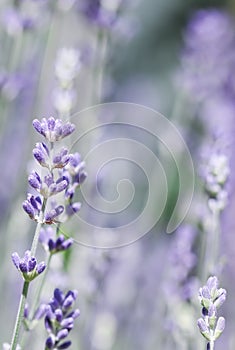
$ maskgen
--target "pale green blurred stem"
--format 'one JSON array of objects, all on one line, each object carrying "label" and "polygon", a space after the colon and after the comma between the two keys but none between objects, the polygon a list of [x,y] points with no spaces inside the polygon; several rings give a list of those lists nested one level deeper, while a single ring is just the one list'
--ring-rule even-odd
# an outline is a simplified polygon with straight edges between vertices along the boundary
[{"label": "pale green blurred stem", "polygon": [[95,52],[95,57],[96,61],[94,66],[93,77],[92,97],[92,101],[91,105],[95,105],[100,103],[102,102],[102,98],[103,80],[106,62],[107,49],[108,35],[108,31],[103,29],[98,28],[97,31],[96,43]]},{"label": "pale green blurred stem", "polygon": [[220,228],[220,211],[215,209],[211,212],[211,225],[209,231],[209,232],[204,233],[207,235],[206,238],[205,259],[204,263],[202,267],[202,281],[205,282],[209,276],[210,275],[212,275],[216,273],[216,266],[218,265],[219,255],[219,251],[220,233],[221,229]]},{"label": "pale green blurred stem", "polygon": [[24,283],[22,292],[19,305],[14,329],[12,338],[10,350],[15,350],[17,346],[19,337],[19,334],[23,318],[26,300],[27,299],[29,284],[29,282],[25,281]]}]

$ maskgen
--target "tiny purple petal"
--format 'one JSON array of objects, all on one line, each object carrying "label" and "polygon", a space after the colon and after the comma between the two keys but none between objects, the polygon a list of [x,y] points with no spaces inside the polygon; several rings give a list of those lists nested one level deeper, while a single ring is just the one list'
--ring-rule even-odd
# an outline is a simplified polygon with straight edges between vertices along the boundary
[{"label": "tiny purple petal", "polygon": [[71,329],[71,326],[73,329],[74,319],[71,317],[67,318],[66,318],[61,321],[61,326],[62,328],[66,328]]},{"label": "tiny purple petal", "polygon": [[32,272],[35,268],[37,263],[36,259],[33,257],[29,260],[28,265],[28,272]]},{"label": "tiny purple petal", "polygon": [[66,249],[70,248],[73,243],[73,239],[71,238],[66,240],[62,243],[62,245],[61,246],[63,250],[68,250]]},{"label": "tiny purple petal", "polygon": [[57,334],[58,341],[59,340],[61,340],[67,337],[69,333],[70,332],[66,329],[64,329],[60,330]]},{"label": "tiny purple petal", "polygon": [[62,345],[57,346],[57,349],[60,350],[66,349],[72,344],[71,341],[67,341],[61,344]]},{"label": "tiny purple petal", "polygon": [[52,117],[50,117],[47,122],[48,128],[50,131],[53,131],[55,127],[55,125],[56,123],[54,118]]},{"label": "tiny purple petal", "polygon": [[40,121],[38,119],[34,119],[36,120],[33,120],[32,125],[33,123],[33,126],[37,132],[41,134],[42,130]]},{"label": "tiny purple petal", "polygon": [[47,312],[49,307],[47,304],[41,304],[36,311],[34,317],[35,320],[39,320],[46,315]]},{"label": "tiny purple petal", "polygon": [[74,299],[72,295],[70,295],[66,298],[65,299],[63,303],[63,307],[66,311],[67,310],[73,305],[74,301]]},{"label": "tiny purple petal", "polygon": [[23,261],[21,261],[19,265],[19,268],[22,273],[27,273],[28,272],[28,268],[27,263],[26,263]]},{"label": "tiny purple petal", "polygon": [[45,270],[46,266],[47,265],[43,262],[42,262],[38,264],[37,267],[37,273],[40,274]]},{"label": "tiny purple petal", "polygon": [[55,336],[51,335],[47,338],[46,343],[46,347],[49,349],[54,349],[55,341],[54,337]]},{"label": "tiny purple petal", "polygon": [[54,297],[58,302],[61,306],[64,300],[64,295],[62,291],[58,288],[57,287],[54,291]]},{"label": "tiny purple petal", "polygon": [[56,309],[55,311],[55,315],[57,322],[61,323],[60,322],[62,321],[63,317],[63,313],[61,309]]},{"label": "tiny purple petal", "polygon": [[31,204],[26,200],[22,203],[22,206],[25,211],[30,217],[34,217],[34,210]]},{"label": "tiny purple petal", "polygon": [[51,321],[49,317],[47,315],[45,318],[45,327],[47,331],[48,333],[49,331],[49,333],[53,331],[53,326]]}]

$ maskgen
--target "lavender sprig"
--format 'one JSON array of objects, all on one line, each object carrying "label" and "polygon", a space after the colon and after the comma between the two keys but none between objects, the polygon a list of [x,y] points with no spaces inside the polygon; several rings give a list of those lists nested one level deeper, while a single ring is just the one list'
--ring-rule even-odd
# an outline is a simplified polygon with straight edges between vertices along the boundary
[{"label": "lavender sprig", "polygon": [[[23,318],[29,285],[30,282],[45,270],[45,263],[37,264],[35,256],[42,224],[51,224],[55,222],[60,214],[64,211],[64,207],[60,205],[56,205],[50,210],[45,213],[47,199],[52,195],[56,194],[65,190],[69,184],[67,178],[61,177],[54,181],[53,169],[47,166],[49,173],[42,179],[37,172],[34,171],[29,177],[29,183],[33,189],[38,191],[42,197],[29,194],[28,193],[27,200],[23,202],[23,208],[32,220],[38,221],[30,251],[26,251],[22,260],[16,252],[12,254],[12,259],[17,269],[21,272],[24,282],[14,329],[11,344],[11,350],[15,350],[17,346],[21,325]],[[44,118],[40,121],[36,119],[33,121],[33,125],[37,132],[41,134],[50,144],[51,151],[54,147],[54,143],[69,135],[74,131],[75,127],[74,125],[68,122],[64,123],[59,119],[55,119],[52,117],[48,119]],[[69,159],[63,159],[63,157],[67,155],[63,148],[57,157],[51,160],[52,156],[48,146],[44,143],[36,145],[36,151],[33,152],[35,158],[44,168],[47,163],[46,158],[48,157],[49,164],[54,164],[55,169],[59,164],[59,169],[62,164],[66,165]]]},{"label": "lavender sprig", "polygon": [[78,294],[76,290],[72,291],[68,291],[65,296],[62,291],[57,288],[54,292],[54,296],[51,300],[49,304],[49,309],[46,315],[45,320],[45,325],[46,329],[49,334],[46,343],[45,350],[58,349],[67,349],[71,345],[71,341],[63,340],[68,337],[69,332],[73,329],[74,325],[74,320],[80,315],[80,311],[78,309],[72,310],[76,299]]},{"label": "lavender sprig", "polygon": [[198,319],[197,323],[201,334],[206,338],[208,342],[207,346],[207,350],[214,350],[215,342],[221,335],[223,333],[225,326],[225,321],[224,317],[218,317],[218,310],[226,299],[226,290],[222,288],[218,288],[218,280],[216,276],[208,278],[206,285],[199,289],[199,300],[202,306],[202,317]]}]

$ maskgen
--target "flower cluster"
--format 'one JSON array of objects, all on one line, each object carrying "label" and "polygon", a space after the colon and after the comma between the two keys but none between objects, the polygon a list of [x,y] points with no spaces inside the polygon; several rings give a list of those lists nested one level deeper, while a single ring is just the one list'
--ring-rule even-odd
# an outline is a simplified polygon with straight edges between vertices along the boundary
[{"label": "flower cluster", "polygon": [[25,281],[29,282],[31,281],[39,275],[45,270],[46,266],[44,262],[37,264],[37,261],[35,257],[31,256],[31,253],[28,249],[25,253],[23,258],[19,257],[18,253],[14,252],[12,255],[12,260],[17,269],[21,272],[23,277]]},{"label": "flower cluster", "polygon": [[63,121],[59,119],[55,119],[52,117],[48,118],[50,119],[42,118],[41,122],[37,119],[33,120],[33,125],[36,131],[40,134],[44,136],[49,142],[53,143],[62,139],[71,134],[72,134],[75,129],[75,126],[69,122],[65,123],[61,122]]},{"label": "flower cluster", "polygon": [[68,291],[65,296],[62,291],[57,288],[54,292],[54,296],[51,300],[49,304],[49,309],[46,315],[45,320],[45,326],[47,331],[49,335],[46,341],[46,350],[57,349],[67,349],[71,345],[71,341],[67,340],[63,340],[68,336],[69,332],[73,329],[74,325],[74,320],[79,316],[80,312],[78,309],[73,310],[74,303],[77,297],[77,291]]},{"label": "flower cluster", "polygon": [[40,234],[39,240],[43,246],[45,250],[51,253],[52,254],[54,254],[58,252],[64,251],[70,248],[73,243],[73,239],[71,238],[66,239],[62,234],[58,236],[56,236],[56,234],[55,230],[50,227],[49,227],[45,229],[41,229]]},{"label": "flower cluster", "polygon": [[209,342],[208,348],[211,349],[212,345],[219,337],[222,333],[225,327],[225,321],[224,317],[217,317],[218,310],[223,303],[226,299],[226,290],[222,288],[218,288],[218,280],[216,276],[208,278],[206,285],[199,289],[199,300],[202,306],[202,317],[198,319],[197,323],[201,333]]},{"label": "flower cluster", "polygon": [[224,154],[217,152],[211,154],[206,167],[205,168],[204,180],[205,182],[205,189],[208,195],[209,199],[208,205],[212,209],[223,210],[226,205],[227,201],[227,192],[225,188],[228,178],[230,171],[228,157]]},{"label": "flower cluster", "polygon": [[[65,211],[66,218],[67,218],[80,210],[81,204],[73,201],[75,190],[86,178],[85,163],[81,160],[81,156],[77,153],[73,154],[69,154],[67,148],[63,147],[53,155],[53,153],[45,142],[37,143],[33,151],[34,158],[42,167],[47,169],[48,171],[46,175],[42,176],[36,171],[32,171],[28,178],[29,185],[42,196],[35,196],[29,193],[26,200],[23,203],[23,208],[30,218],[38,222],[49,224],[54,222],[58,222],[58,217]],[[33,121],[33,125],[36,131],[44,137],[50,145],[51,145],[69,135],[74,131],[75,126],[69,122],[64,123],[59,119],[55,119],[51,117],[48,119],[44,118],[40,121],[36,119]],[[44,205],[48,198],[64,191],[65,205],[58,205],[55,201],[51,204],[52,208],[44,213]],[[54,169],[58,169],[57,178],[54,173]]]}]

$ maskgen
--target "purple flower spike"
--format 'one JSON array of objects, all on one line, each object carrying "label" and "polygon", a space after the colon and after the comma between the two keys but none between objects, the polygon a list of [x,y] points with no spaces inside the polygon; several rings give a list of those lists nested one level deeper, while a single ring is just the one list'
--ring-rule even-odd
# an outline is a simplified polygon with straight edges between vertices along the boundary
[{"label": "purple flower spike", "polygon": [[26,251],[23,258],[20,258],[18,254],[16,252],[12,254],[12,260],[16,268],[21,272],[24,279],[24,280],[29,282],[31,281],[44,271],[46,266],[44,262],[37,264],[36,258],[32,256],[30,251]]},{"label": "purple flower spike", "polygon": [[59,119],[55,119],[52,117],[48,118],[50,119],[43,118],[40,123],[40,121],[36,119],[33,121],[33,125],[36,131],[45,137],[49,142],[53,143],[60,140],[69,135],[75,130],[75,125],[74,125],[69,122],[63,124],[63,122]]},{"label": "purple flower spike", "polygon": [[[74,326],[74,322],[75,318],[79,315],[79,310],[77,309],[71,312],[71,309],[75,300],[77,296],[77,291],[70,291],[65,295],[60,289],[56,288],[54,291],[54,295],[49,304],[51,309],[47,313],[45,319],[45,325],[46,329],[49,334],[46,343],[46,349],[66,349],[71,345],[71,341],[60,342],[66,338]],[[57,326],[53,327],[54,323]],[[56,341],[53,343],[54,339]]]},{"label": "purple flower spike", "polygon": [[222,304],[225,300],[226,296],[226,291],[220,287],[218,290],[218,280],[216,276],[208,278],[206,285],[199,289],[199,300],[202,306],[202,318],[199,318],[197,323],[201,334],[210,342],[212,341],[214,345],[216,339],[221,335],[224,329],[225,325],[225,319],[220,316],[217,322],[217,317],[218,309]]}]

